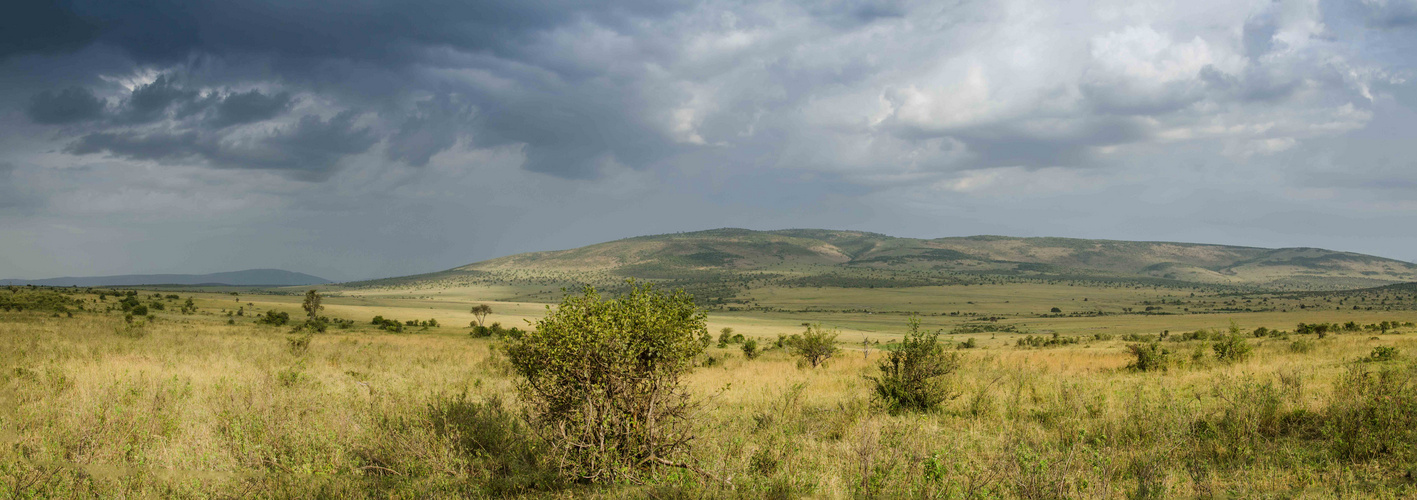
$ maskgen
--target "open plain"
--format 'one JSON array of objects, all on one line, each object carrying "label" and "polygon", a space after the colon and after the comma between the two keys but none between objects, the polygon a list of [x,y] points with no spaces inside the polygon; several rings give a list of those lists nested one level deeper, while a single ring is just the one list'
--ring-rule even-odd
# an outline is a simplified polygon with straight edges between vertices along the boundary
[{"label": "open plain", "polygon": [[[526,329],[573,289],[484,278],[484,283],[403,282],[318,286],[331,327],[302,344],[290,325],[261,324],[272,312],[300,316],[304,288],[149,287],[110,289],[10,287],[0,295],[0,494],[16,497],[402,498],[536,496],[582,497],[1261,498],[1410,498],[1417,493],[1417,327],[1417,299],[1409,286],[1304,292],[1056,278],[921,286],[846,287],[749,284],[726,300],[704,301],[711,335],[727,328],[765,347],[753,360],[732,339],[709,346],[685,381],[697,405],[689,468],[661,467],[642,482],[590,485],[564,481],[540,458],[539,442],[522,421],[513,373],[499,350],[502,339],[471,337],[472,304],[491,305],[485,324]],[[961,357],[960,368],[946,378],[951,398],[931,413],[889,412],[874,397],[869,382],[884,354],[900,341],[912,316]],[[840,352],[820,368],[804,367],[779,338],[802,331],[804,322],[838,330]],[[1241,360],[1219,360],[1214,344],[1236,332],[1254,352]],[[1142,372],[1129,346],[1154,345],[1168,353],[1164,367]],[[149,316],[125,317],[120,299],[146,304]],[[375,316],[398,321],[399,332],[371,323]],[[1299,325],[1325,324],[1321,333]]]}]

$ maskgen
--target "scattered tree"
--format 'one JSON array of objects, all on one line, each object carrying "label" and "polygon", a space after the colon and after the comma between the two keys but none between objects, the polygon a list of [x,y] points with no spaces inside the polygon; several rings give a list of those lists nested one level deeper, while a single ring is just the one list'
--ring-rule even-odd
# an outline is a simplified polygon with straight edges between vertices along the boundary
[{"label": "scattered tree", "polygon": [[470,311],[474,316],[476,318],[477,326],[484,326],[486,317],[492,313],[492,309],[489,305],[483,304],[479,304],[472,307]]},{"label": "scattered tree", "polygon": [[306,312],[309,321],[315,321],[318,317],[318,312],[323,309],[321,297],[315,289],[311,289],[306,292],[302,306]]}]

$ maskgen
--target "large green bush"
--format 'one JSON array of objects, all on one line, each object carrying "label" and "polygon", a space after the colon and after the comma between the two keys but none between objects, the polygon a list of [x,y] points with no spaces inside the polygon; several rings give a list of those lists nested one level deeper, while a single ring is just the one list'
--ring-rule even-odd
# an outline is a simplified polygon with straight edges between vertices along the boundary
[{"label": "large green bush", "polygon": [[686,452],[693,435],[689,420],[694,404],[679,382],[704,348],[699,338],[706,332],[706,315],[695,307],[692,297],[680,291],[668,294],[631,282],[629,291],[615,299],[603,299],[593,287],[587,287],[583,294],[568,296],[521,338],[509,340],[504,351],[519,380],[516,388],[527,406],[532,426],[545,441],[551,460],[567,478],[586,482],[637,481],[656,465],[685,465],[674,461]]},{"label": "large green bush", "polygon": [[926,333],[920,330],[920,319],[912,316],[909,320],[909,330],[897,348],[889,351],[879,364],[881,376],[870,378],[876,394],[892,413],[903,411],[929,411],[952,397],[944,377],[957,369],[960,363],[958,354],[945,352],[944,346],[938,342],[939,332]]}]

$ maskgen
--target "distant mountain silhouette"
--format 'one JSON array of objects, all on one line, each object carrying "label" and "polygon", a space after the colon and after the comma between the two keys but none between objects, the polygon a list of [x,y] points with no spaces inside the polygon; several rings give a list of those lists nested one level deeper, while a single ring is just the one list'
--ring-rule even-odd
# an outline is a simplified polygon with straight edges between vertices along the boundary
[{"label": "distant mountain silhouette", "polygon": [[68,277],[32,280],[14,279],[0,279],[0,285],[77,286],[85,287],[96,286],[178,285],[222,285],[245,286],[294,286],[332,283],[331,281],[307,274],[276,269],[254,269],[248,270],[197,275],[193,274],[166,274],[126,275],[91,277]]}]

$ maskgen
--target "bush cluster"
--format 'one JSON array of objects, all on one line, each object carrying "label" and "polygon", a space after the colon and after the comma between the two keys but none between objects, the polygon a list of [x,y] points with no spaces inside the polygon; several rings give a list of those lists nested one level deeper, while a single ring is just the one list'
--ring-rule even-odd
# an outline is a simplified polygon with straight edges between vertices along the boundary
[{"label": "bush cluster", "polygon": [[256,322],[260,324],[264,324],[274,326],[282,326],[288,324],[290,320],[290,315],[286,312],[277,312],[272,310],[266,312],[265,316],[259,318]]},{"label": "bush cluster", "polygon": [[517,327],[505,328],[498,322],[494,322],[491,326],[482,326],[473,321],[469,335],[475,338],[496,338],[501,339],[505,338],[518,339],[527,333]]},{"label": "bush cluster", "polygon": [[1020,347],[1053,347],[1080,343],[1082,338],[1074,336],[1061,336],[1055,332],[1049,337],[1028,335],[1016,341],[1016,345]]}]

